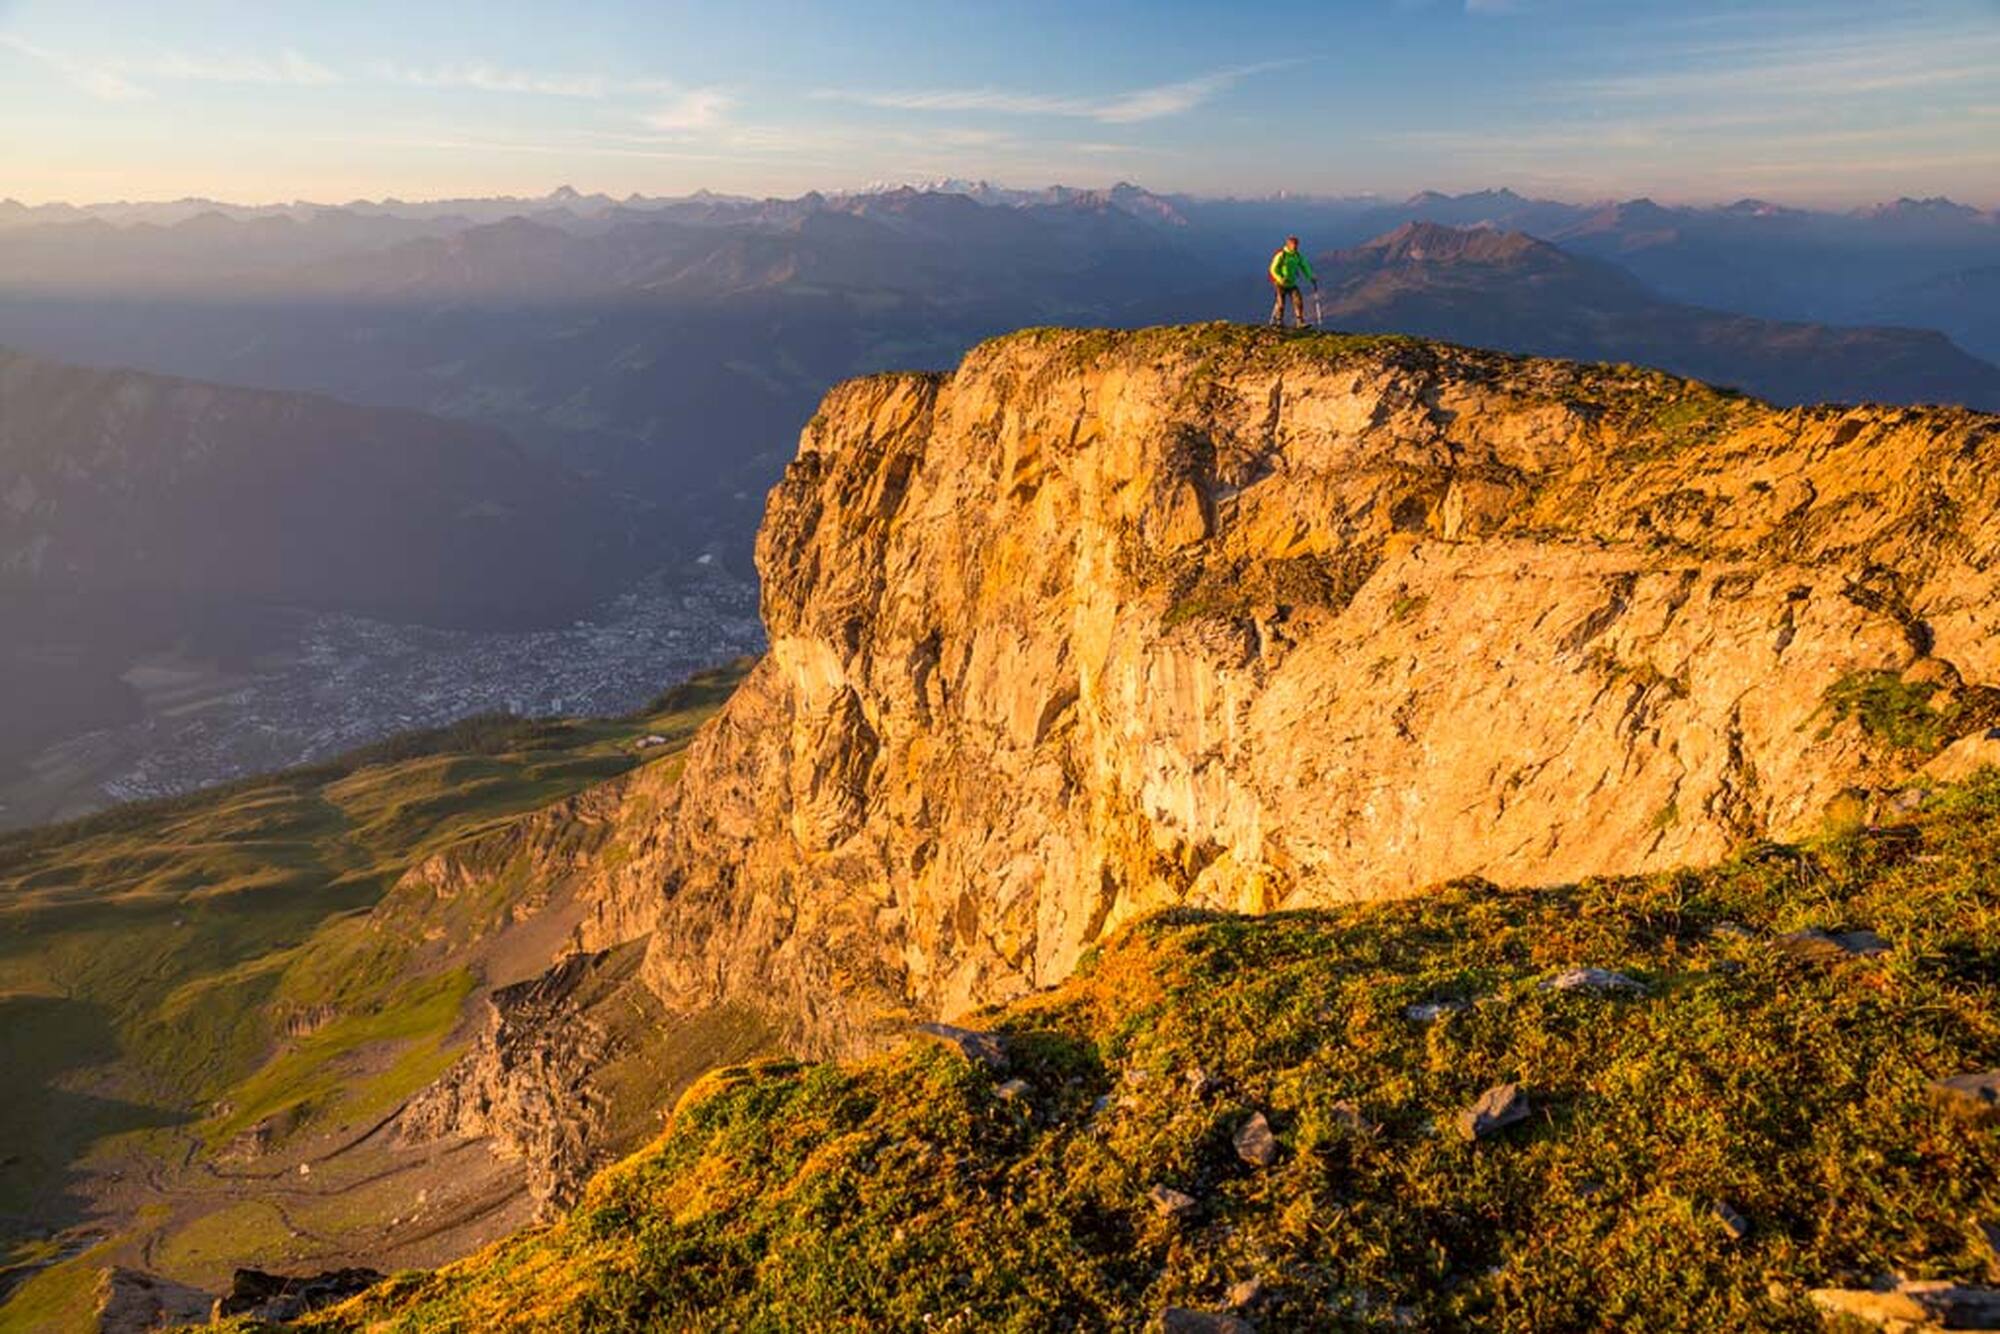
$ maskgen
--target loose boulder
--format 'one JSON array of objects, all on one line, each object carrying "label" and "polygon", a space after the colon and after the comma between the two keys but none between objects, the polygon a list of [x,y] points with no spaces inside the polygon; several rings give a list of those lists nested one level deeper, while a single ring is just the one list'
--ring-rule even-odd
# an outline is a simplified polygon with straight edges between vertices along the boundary
[{"label": "loose boulder", "polygon": [[1468,1141],[1477,1141],[1526,1119],[1531,1109],[1528,1098],[1516,1083],[1506,1083],[1489,1088],[1468,1108],[1459,1114],[1458,1128],[1462,1137]]},{"label": "loose boulder", "polygon": [[1232,1138],[1237,1156],[1247,1165],[1257,1168],[1268,1168],[1276,1162],[1279,1154],[1279,1145],[1264,1114],[1258,1111],[1245,1121]]},{"label": "loose boulder", "polygon": [[2000,1290],[1963,1286],[1946,1281],[1905,1281],[1886,1291],[1862,1289],[1816,1289],[1809,1294],[1811,1300],[1829,1319],[1861,1322],[1898,1334],[1944,1329],[1979,1330],[2000,1329]]},{"label": "loose boulder", "polygon": [[1540,986],[1540,990],[1561,992],[1584,991],[1595,993],[1621,993],[1644,995],[1649,990],[1645,984],[1621,973],[1594,967],[1580,967],[1570,969],[1544,981]]},{"label": "loose boulder", "polygon": [[1782,953],[1805,962],[1830,964],[1886,953],[1888,943],[1872,930],[1858,930],[1835,934],[1816,927],[1775,937],[1773,944]]},{"label": "loose boulder", "polygon": [[1985,767],[2000,767],[2000,727],[1990,727],[1961,738],[1953,743],[1924,766],[1923,775],[1941,782],[1961,782]]},{"label": "loose boulder", "polygon": [[1412,1023],[1429,1024],[1458,1013],[1464,1012],[1472,1008],[1467,1003],[1454,999],[1441,999],[1409,1005],[1403,1010],[1404,1017]]},{"label": "loose boulder", "polygon": [[117,1266],[102,1271],[97,1298],[96,1329],[103,1334],[128,1334],[196,1323],[208,1317],[213,1300],[207,1293],[144,1271]]}]

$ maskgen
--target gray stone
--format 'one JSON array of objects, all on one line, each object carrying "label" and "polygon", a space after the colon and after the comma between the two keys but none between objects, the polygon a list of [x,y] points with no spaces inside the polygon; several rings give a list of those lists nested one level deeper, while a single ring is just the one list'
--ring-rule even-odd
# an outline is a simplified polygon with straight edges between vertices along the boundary
[{"label": "gray stone", "polygon": [[1911,816],[1921,811],[1930,796],[1925,789],[1914,787],[1905,787],[1887,795],[1881,802],[1884,820]]},{"label": "gray stone", "polygon": [[1990,766],[2000,767],[2000,726],[1978,731],[1957,740],[1926,764],[1922,771],[1925,776],[1943,782],[1956,782],[1965,780],[1981,769]]},{"label": "gray stone", "polygon": [[1158,1213],[1170,1219],[1178,1221],[1193,1215],[1199,1208],[1198,1202],[1190,1195],[1165,1185],[1155,1185],[1148,1191],[1148,1199]]},{"label": "gray stone", "polygon": [[1904,1281],[1888,1289],[1816,1289],[1808,1296],[1825,1315],[1869,1324],[1895,1332],[1947,1329],[2000,1330],[2000,1290],[1963,1286],[1947,1281]]},{"label": "gray stone", "polygon": [[1872,930],[1859,930],[1833,934],[1817,927],[1779,936],[1772,941],[1776,948],[1789,956],[1808,962],[1828,964],[1885,953],[1888,948],[1887,943]]},{"label": "gray stone", "polygon": [[1233,1137],[1233,1144],[1238,1157],[1247,1165],[1258,1168],[1268,1168],[1275,1163],[1279,1155],[1279,1145],[1263,1112],[1256,1112],[1242,1124]]},{"label": "gray stone", "polygon": [[996,1096],[1004,1100],[1013,1101],[1025,1099],[1031,1090],[1029,1083],[1025,1080],[1017,1077],[1009,1079],[997,1086],[995,1090]]},{"label": "gray stone", "polygon": [[952,1048],[969,1061],[995,1071],[1004,1070],[1009,1062],[1007,1044],[1004,1035],[967,1029],[947,1024],[934,1022],[918,1024],[915,1029],[919,1034]]},{"label": "gray stone", "polygon": [[1228,1306],[1232,1309],[1244,1309],[1255,1305],[1264,1295],[1264,1286],[1260,1278],[1252,1277],[1234,1284],[1228,1292],[1227,1299]]},{"label": "gray stone", "polygon": [[1254,1327],[1243,1318],[1227,1312],[1212,1312],[1173,1307],[1163,1310],[1159,1327],[1163,1334],[1254,1334]]},{"label": "gray stone", "polygon": [[1471,1008],[1467,1003],[1453,999],[1442,999],[1409,1005],[1402,1013],[1407,1020],[1420,1024],[1429,1024],[1457,1013],[1465,1012]]},{"label": "gray stone", "polygon": [[1751,1227],[1749,1221],[1728,1202],[1718,1200],[1712,1204],[1710,1211],[1711,1215],[1727,1234],[1734,1240],[1741,1240],[1749,1234]]},{"label": "gray stone", "polygon": [[1620,992],[1639,995],[1647,994],[1648,989],[1645,984],[1618,972],[1592,967],[1579,967],[1562,972],[1540,984],[1540,989],[1564,992],[1581,990],[1597,993]]},{"label": "gray stone", "polygon": [[1468,1141],[1475,1141],[1489,1136],[1504,1128],[1525,1120],[1530,1112],[1530,1101],[1517,1084],[1507,1083],[1488,1088],[1471,1106],[1460,1113],[1457,1125],[1461,1136]]},{"label": "gray stone", "polygon": [[1965,1074],[1934,1081],[1929,1086],[1934,1101],[1953,1116],[1981,1125],[2000,1123],[2000,1069]]}]

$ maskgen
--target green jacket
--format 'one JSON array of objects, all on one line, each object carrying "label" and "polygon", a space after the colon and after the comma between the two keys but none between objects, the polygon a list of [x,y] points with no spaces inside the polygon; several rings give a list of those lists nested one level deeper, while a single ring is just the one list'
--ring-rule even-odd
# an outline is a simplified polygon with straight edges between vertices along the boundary
[{"label": "green jacket", "polygon": [[1269,271],[1272,281],[1284,287],[1298,287],[1302,281],[1316,282],[1316,277],[1303,251],[1294,251],[1281,247],[1272,258]]}]

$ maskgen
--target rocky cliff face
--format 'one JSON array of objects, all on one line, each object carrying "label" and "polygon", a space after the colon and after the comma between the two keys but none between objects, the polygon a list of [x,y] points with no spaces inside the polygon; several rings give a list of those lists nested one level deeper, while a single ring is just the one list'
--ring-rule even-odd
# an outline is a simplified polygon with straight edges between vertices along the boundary
[{"label": "rocky cliff face", "polygon": [[644,976],[670,1007],[754,1002],[810,1049],[852,1051],[907,1018],[950,1014],[1052,983],[1122,920],[1173,903],[1256,911],[1407,893],[1452,876],[1531,882],[1707,861],[1747,838],[1800,832],[1904,782],[1954,738],[1991,724],[2000,650],[2000,419],[1955,410],[1771,407],[1648,371],[1526,360],[1398,339],[1292,338],[1214,325],[1128,334],[1027,332],[980,346],[953,376],[876,376],[831,392],[771,501],[759,546],[770,654],[691,750],[685,780],[644,809],[582,932],[591,947],[652,930]]}]

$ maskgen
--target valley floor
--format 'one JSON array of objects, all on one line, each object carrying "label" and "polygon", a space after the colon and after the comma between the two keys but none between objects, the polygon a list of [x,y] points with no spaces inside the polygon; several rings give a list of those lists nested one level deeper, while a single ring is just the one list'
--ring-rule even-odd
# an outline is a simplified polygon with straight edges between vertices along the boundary
[{"label": "valley floor", "polygon": [[762,648],[753,583],[700,567],[690,578],[654,576],[614,596],[586,621],[541,631],[472,631],[397,624],[353,615],[297,612],[271,618],[264,652],[232,664],[194,644],[138,655],[115,669],[136,700],[133,720],[73,734],[25,757],[12,774],[0,763],[0,830],[75,817],[117,802],[158,798],[293,764],[314,762],[402,730],[438,726],[478,712],[504,711],[526,716],[607,715],[634,708],[666,681]]},{"label": "valley floor", "polygon": [[[223,1291],[239,1265],[286,1271],[440,1264],[536,1219],[536,1163],[494,1125],[446,1116],[415,1132],[400,1115],[483,1035],[494,990],[539,977],[565,951],[582,911],[571,872],[605,836],[588,803],[614,802],[627,774],[670,784],[689,738],[734,686],[741,668],[701,675],[631,715],[599,720],[482,719],[394,738],[328,761],[164,801],[127,805],[72,824],[0,835],[0,1066],[12,1082],[0,1108],[0,1331],[92,1329],[107,1269],[141,1270],[184,1294]],[[748,1021],[679,1028],[672,1053],[641,1039],[668,1030],[635,987],[618,990],[638,954],[606,955],[595,972],[632,1017],[632,1039],[592,1075],[632,1086],[592,1088],[602,1121],[588,1151],[641,1142],[658,1127],[657,1101],[709,1067],[763,1050],[764,1032]]]}]

